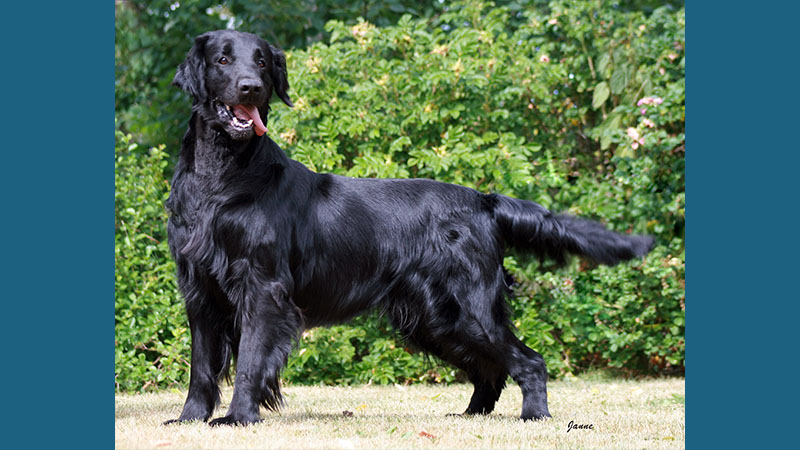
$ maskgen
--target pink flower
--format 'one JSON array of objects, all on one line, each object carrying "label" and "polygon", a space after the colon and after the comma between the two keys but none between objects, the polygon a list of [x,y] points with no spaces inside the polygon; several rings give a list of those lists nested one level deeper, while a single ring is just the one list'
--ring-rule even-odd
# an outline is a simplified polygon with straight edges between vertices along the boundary
[{"label": "pink flower", "polygon": [[642,108],[640,111],[641,114],[643,115],[647,113],[647,109],[646,108]]},{"label": "pink flower", "polygon": [[650,119],[644,118],[646,119],[643,119],[642,123],[649,128],[652,128],[656,125]]},{"label": "pink flower", "polygon": [[548,21],[548,24],[553,25],[554,25],[558,24],[558,20],[557,18],[553,18]]},{"label": "pink flower", "polygon": [[546,63],[550,61],[550,58],[546,55],[542,55],[539,60],[541,62]]},{"label": "pink flower", "polygon": [[640,136],[639,132],[636,128],[630,127],[626,129],[627,136],[632,140],[631,147],[636,150],[640,145],[644,145],[644,138]]},{"label": "pink flower", "polygon": [[641,98],[637,103],[637,106],[648,105],[659,105],[663,103],[663,99],[659,97],[643,97],[645,98]]}]

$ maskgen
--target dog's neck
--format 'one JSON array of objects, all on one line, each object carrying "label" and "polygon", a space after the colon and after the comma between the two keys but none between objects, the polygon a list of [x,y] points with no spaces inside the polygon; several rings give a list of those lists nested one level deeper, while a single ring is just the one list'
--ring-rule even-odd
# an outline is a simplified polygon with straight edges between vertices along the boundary
[{"label": "dog's neck", "polygon": [[[202,176],[223,178],[230,171],[240,171],[242,164],[246,164],[248,159],[252,156],[252,150],[257,144],[255,135],[252,139],[245,141],[233,141],[226,133],[209,127],[201,115],[195,114],[190,123],[190,128],[184,141],[184,147],[190,146],[184,156],[190,157],[190,166],[195,173]],[[193,140],[189,135],[193,135]]]},{"label": "dog's neck", "polygon": [[181,153],[181,158],[189,172],[211,181],[211,185],[222,187],[237,180],[241,180],[251,175],[262,178],[274,173],[274,169],[288,166],[289,160],[285,153],[267,136],[254,136],[246,141],[234,141],[225,133],[211,128],[200,114],[193,114],[189,127],[184,137]]}]

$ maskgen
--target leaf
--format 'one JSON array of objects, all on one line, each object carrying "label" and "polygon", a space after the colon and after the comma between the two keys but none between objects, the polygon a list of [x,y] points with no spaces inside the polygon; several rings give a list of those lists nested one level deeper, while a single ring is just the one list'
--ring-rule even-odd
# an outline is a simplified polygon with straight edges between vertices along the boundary
[{"label": "leaf", "polygon": [[610,93],[608,84],[605,81],[601,82],[595,87],[593,96],[592,105],[593,109],[598,109],[608,98]]},{"label": "leaf", "polygon": [[615,69],[611,77],[610,82],[611,91],[614,95],[618,95],[624,90],[627,85],[629,81],[629,71],[627,66],[622,66]]},{"label": "leaf", "polygon": [[436,439],[436,436],[425,431],[420,431],[419,436],[424,437],[431,439]]},{"label": "leaf", "polygon": [[612,112],[607,118],[599,127],[606,130],[614,130],[619,128],[621,122],[622,114],[616,112]]},{"label": "leaf", "polygon": [[633,150],[630,146],[626,145],[622,145],[617,148],[615,152],[615,156],[622,158],[632,158],[636,155],[635,154]]},{"label": "leaf", "polygon": [[651,96],[653,92],[653,85],[652,80],[648,77],[643,81],[642,85],[642,89],[645,96]]},{"label": "leaf", "polygon": [[606,53],[605,53],[599,57],[598,63],[597,70],[599,74],[604,75],[609,67],[609,63],[611,62],[611,58],[610,54]]},{"label": "leaf", "polygon": [[405,146],[408,146],[412,144],[411,139],[407,136],[401,136],[393,141],[390,145],[390,152],[396,152],[400,150]]}]

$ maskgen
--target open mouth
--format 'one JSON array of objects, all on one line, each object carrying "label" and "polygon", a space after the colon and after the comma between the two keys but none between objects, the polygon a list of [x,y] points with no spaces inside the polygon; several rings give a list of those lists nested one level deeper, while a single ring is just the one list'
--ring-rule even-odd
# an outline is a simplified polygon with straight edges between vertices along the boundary
[{"label": "open mouth", "polygon": [[232,106],[217,100],[217,111],[221,120],[228,123],[234,130],[241,131],[245,131],[252,128],[256,134],[260,136],[266,133],[267,130],[261,119],[259,112],[256,106],[252,105],[236,105]]}]

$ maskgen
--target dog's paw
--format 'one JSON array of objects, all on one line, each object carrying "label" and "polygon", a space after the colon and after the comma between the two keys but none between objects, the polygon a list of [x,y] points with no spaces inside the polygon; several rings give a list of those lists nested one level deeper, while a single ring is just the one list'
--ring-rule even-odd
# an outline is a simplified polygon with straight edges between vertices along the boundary
[{"label": "dog's paw", "polygon": [[552,417],[549,412],[545,411],[546,412],[536,412],[532,414],[528,415],[523,415],[519,418],[524,421],[540,421],[548,419]]},{"label": "dog's paw", "polygon": [[208,423],[211,427],[223,425],[234,426],[245,426],[251,424],[260,422],[264,420],[259,417],[247,417],[229,416],[225,416],[213,420]]},{"label": "dog's paw", "polygon": [[200,422],[204,422],[208,419],[200,417],[199,417],[197,418],[191,418],[187,419],[181,418],[168,420],[164,422],[162,422],[162,425],[182,424]]}]

